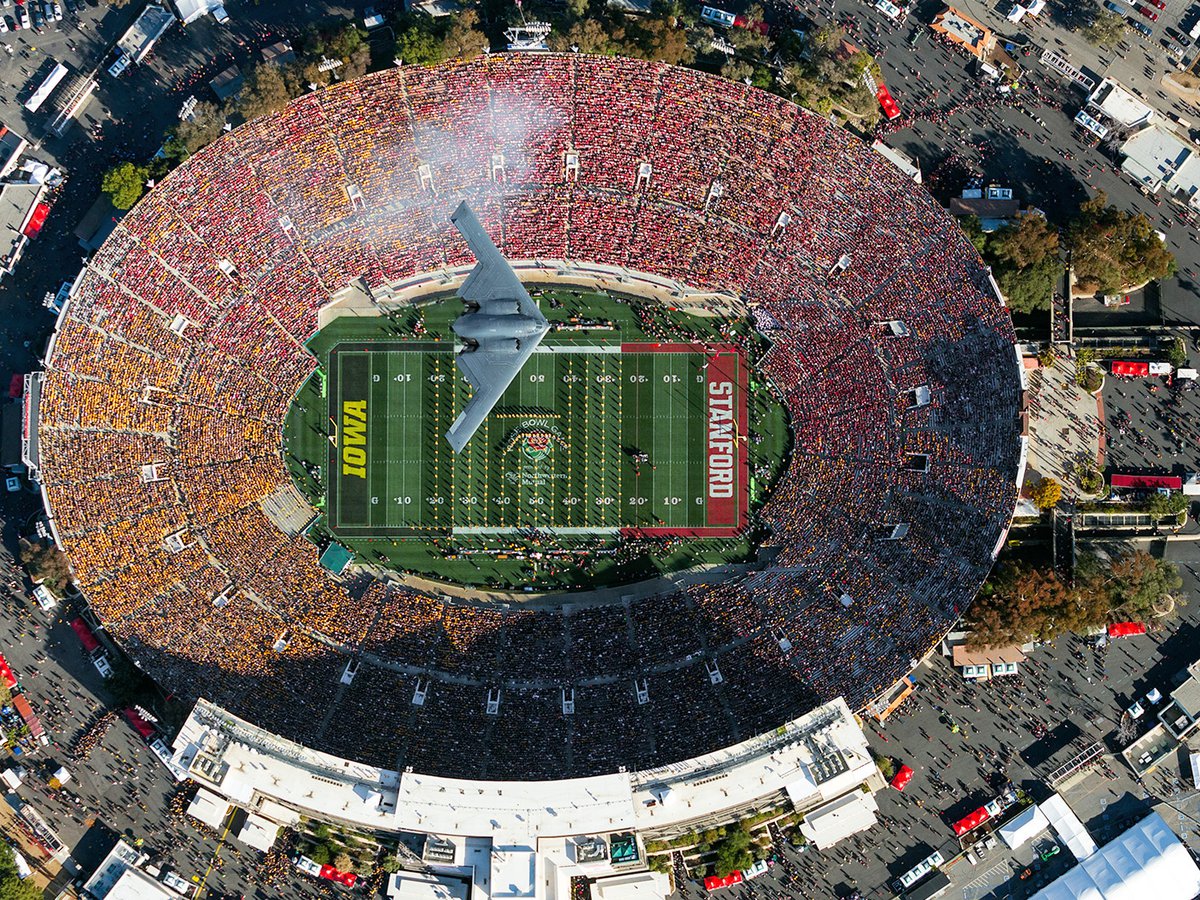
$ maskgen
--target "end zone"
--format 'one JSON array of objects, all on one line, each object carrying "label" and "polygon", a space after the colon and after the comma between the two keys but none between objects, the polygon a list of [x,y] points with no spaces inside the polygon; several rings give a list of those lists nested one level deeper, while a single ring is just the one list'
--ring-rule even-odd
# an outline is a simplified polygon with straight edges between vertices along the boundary
[{"label": "end zone", "polygon": [[659,527],[624,529],[623,535],[629,537],[732,537],[745,527],[749,500],[749,458],[747,442],[749,429],[748,372],[744,356],[736,346],[684,343],[626,343],[621,345],[622,352],[653,353],[700,353],[706,355],[705,370],[707,377],[705,410],[707,421],[705,526],[693,528]]}]

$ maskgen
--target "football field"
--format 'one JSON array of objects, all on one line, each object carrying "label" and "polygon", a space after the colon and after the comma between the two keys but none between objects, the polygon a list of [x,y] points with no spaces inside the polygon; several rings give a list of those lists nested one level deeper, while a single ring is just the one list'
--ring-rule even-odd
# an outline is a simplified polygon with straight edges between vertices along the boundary
[{"label": "football field", "polygon": [[471,387],[456,369],[453,345],[447,342],[338,343],[328,357],[328,411],[337,441],[329,449],[326,511],[332,531],[347,538],[389,538],[425,534],[516,534],[532,530],[585,534],[637,529],[659,534],[726,535],[742,525],[746,508],[747,371],[741,354],[729,346],[667,344],[548,345],[534,353],[461,454],[454,453],[443,436],[471,396]]}]

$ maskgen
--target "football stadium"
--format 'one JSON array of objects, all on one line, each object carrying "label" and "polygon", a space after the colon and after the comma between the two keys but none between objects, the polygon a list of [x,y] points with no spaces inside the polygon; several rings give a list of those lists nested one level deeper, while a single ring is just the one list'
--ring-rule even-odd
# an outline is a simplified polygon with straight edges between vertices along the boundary
[{"label": "football stadium", "polygon": [[[629,59],[522,53],[382,72],[315,92],[222,137],[161,181],[119,224],[75,282],[28,398],[27,456],[40,480],[53,531],[97,620],[165,690],[208,701],[287,740],[367,765],[455,778],[532,780],[589,776],[668,765],[763,735],[841,695],[857,710],[901,679],[956,621],[984,581],[1010,527],[1024,457],[1020,370],[1011,320],[980,257],[932,197],[851,133],[772,94],[690,70]],[[478,260],[449,218],[466,203],[546,318],[549,330],[460,453],[445,438],[472,392],[456,365],[458,293]]]}]

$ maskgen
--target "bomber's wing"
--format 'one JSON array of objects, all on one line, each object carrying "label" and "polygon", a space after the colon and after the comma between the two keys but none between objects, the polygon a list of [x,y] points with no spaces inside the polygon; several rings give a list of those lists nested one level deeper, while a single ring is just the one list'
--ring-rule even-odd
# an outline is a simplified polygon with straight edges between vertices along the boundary
[{"label": "bomber's wing", "polygon": [[475,393],[445,435],[456,453],[460,452],[515,378],[541,339],[541,334],[522,341],[521,347],[516,352],[489,350],[485,346],[473,351],[464,351],[455,358],[459,368],[475,388]]},{"label": "bomber's wing", "polygon": [[465,240],[478,262],[457,293],[464,300],[479,305],[483,312],[495,312],[489,308],[493,301],[518,301],[520,312],[529,317],[545,323],[545,318],[471,209],[463,201],[449,218]]}]

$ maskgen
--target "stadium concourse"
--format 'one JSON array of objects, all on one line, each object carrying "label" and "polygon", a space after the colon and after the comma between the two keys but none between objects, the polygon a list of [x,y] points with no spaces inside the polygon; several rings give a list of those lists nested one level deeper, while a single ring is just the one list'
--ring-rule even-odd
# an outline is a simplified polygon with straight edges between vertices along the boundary
[{"label": "stadium concourse", "polygon": [[[96,616],[143,668],[180,696],[204,697],[263,727],[314,748],[378,765],[458,778],[542,778],[592,775],[669,763],[751,738],[842,694],[855,709],[895,682],[948,630],[984,580],[1010,524],[1022,462],[1021,385],[1012,325],[977,254],[934,200],[848,132],[760,90],[662,64],[578,55],[514,54],[428,68],[400,68],[316,92],[227,135],[185,163],[138,204],[88,263],[60,317],[37,392],[35,457],[54,531]],[[773,345],[758,375],[773,382],[789,409],[795,444],[781,483],[758,515],[766,536],[756,571],[608,606],[575,594],[530,608],[458,604],[359,574],[335,581],[319,568],[317,547],[276,527],[259,504],[291,482],[280,451],[281,421],[315,363],[303,344],[317,329],[318,310],[354,282],[383,297],[396,285],[452,280],[474,262],[446,217],[465,198],[508,259],[561,266],[603,265],[634,287],[641,273],[693,290],[736,294]],[[362,664],[351,685],[338,683],[349,656]]]}]

